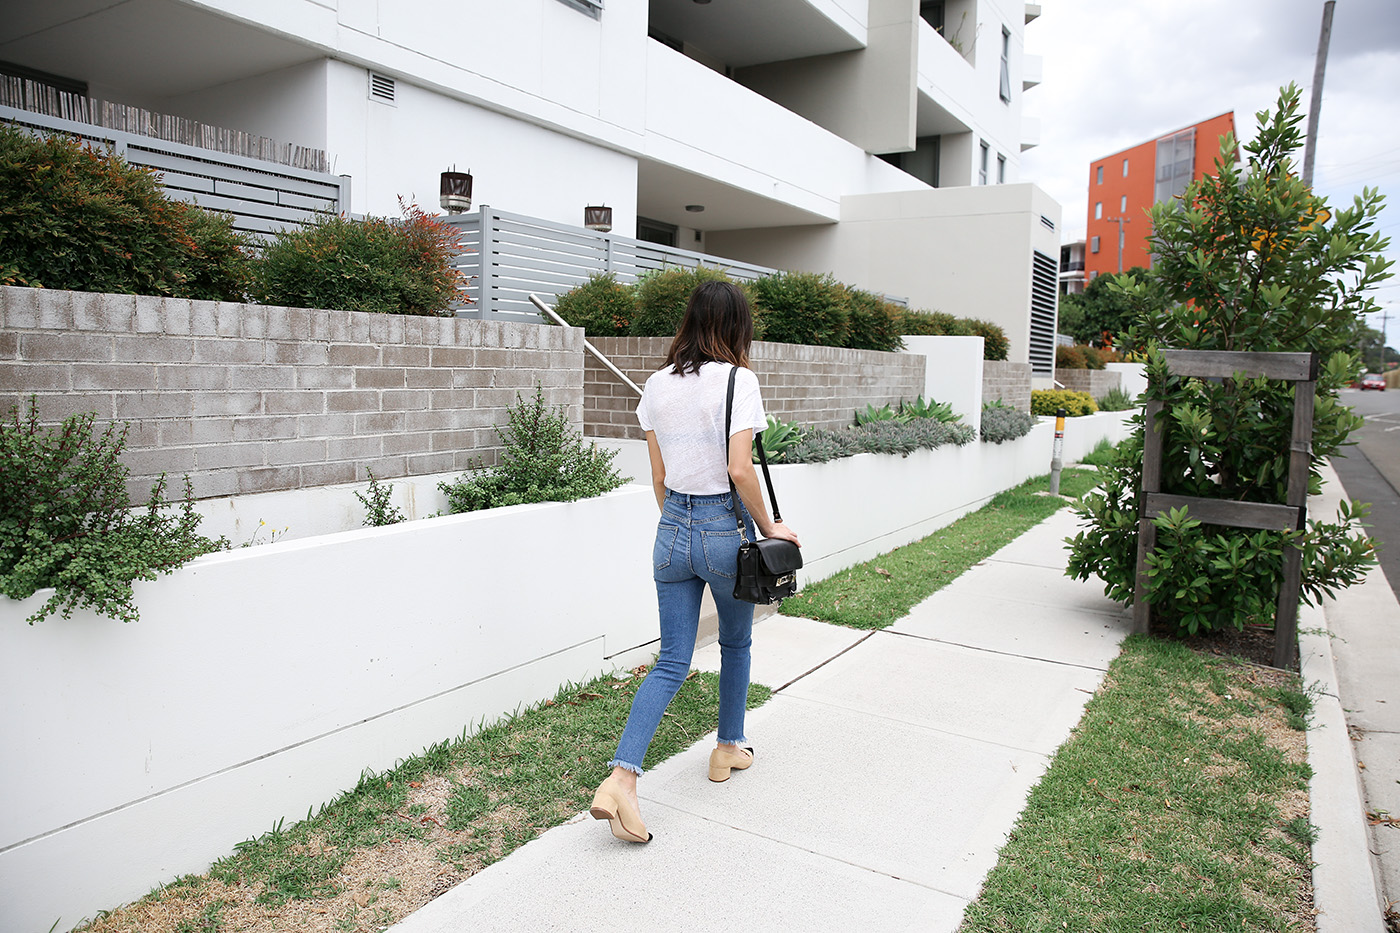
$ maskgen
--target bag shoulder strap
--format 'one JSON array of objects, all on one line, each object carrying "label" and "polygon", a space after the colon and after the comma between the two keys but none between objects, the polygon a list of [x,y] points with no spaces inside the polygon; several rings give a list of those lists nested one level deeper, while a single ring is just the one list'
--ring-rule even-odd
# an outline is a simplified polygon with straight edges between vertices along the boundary
[{"label": "bag shoulder strap", "polygon": [[[777,524],[782,521],[762,442],[762,430],[754,435],[764,478],[773,512],[773,519]],[[732,366],[729,375],[726,400],[724,437],[726,473],[728,475],[729,440],[731,432],[732,409],[738,366]],[[740,499],[731,477],[728,478],[735,509],[736,521],[743,541],[747,540],[739,506]]]}]

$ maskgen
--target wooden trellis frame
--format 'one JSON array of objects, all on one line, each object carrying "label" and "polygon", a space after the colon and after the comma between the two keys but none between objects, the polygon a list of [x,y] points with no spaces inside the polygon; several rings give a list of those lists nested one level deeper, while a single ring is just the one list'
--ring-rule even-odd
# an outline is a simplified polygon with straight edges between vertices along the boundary
[{"label": "wooden trellis frame", "polygon": [[[1149,401],[1145,407],[1144,452],[1133,614],[1136,631],[1147,632],[1151,617],[1146,558],[1156,546],[1156,527],[1152,520],[1172,509],[1187,506],[1190,516],[1208,524],[1263,530],[1300,530],[1305,527],[1312,435],[1319,361],[1317,353],[1273,353],[1164,350],[1168,371],[1182,377],[1227,378],[1242,376],[1287,381],[1295,385],[1294,411],[1289,450],[1290,455],[1287,502],[1283,505],[1162,494],[1161,489],[1162,434],[1159,421],[1164,405],[1159,401]],[[1284,548],[1284,572],[1276,609],[1274,666],[1282,668],[1288,665],[1296,645],[1297,612],[1301,594],[1301,549]]]}]

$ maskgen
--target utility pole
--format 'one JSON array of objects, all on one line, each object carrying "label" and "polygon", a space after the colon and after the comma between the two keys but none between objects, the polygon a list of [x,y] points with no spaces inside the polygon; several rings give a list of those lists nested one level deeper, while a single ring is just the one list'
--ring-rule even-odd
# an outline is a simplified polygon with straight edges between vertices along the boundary
[{"label": "utility pole", "polygon": [[1311,94],[1311,100],[1308,117],[1302,177],[1303,183],[1311,189],[1312,183],[1319,115],[1322,102],[1322,93],[1326,62],[1328,52],[1335,0],[1325,1]]},{"label": "utility pole", "polygon": [[1105,218],[1111,222],[1118,223],[1118,273],[1123,273],[1123,255],[1124,237],[1123,224],[1131,222],[1131,218],[1121,216]]}]

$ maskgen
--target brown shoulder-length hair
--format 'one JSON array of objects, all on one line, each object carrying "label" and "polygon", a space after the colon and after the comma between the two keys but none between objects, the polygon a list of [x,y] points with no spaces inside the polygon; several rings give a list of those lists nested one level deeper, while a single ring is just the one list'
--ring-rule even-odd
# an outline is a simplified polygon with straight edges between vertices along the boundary
[{"label": "brown shoulder-length hair", "polygon": [[703,363],[712,361],[725,362],[744,367],[749,366],[749,351],[754,333],[753,317],[747,298],[741,289],[730,281],[706,281],[695,288],[691,295],[682,321],[663,365],[670,366],[675,374],[697,373]]}]

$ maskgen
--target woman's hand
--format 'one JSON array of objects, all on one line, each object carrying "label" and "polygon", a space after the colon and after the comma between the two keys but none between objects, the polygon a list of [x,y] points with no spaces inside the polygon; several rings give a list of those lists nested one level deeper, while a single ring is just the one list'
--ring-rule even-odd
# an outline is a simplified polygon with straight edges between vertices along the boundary
[{"label": "woman's hand", "polygon": [[771,524],[769,528],[763,531],[764,537],[769,538],[776,538],[790,541],[799,547],[802,547],[795,533],[784,522],[779,522]]}]

